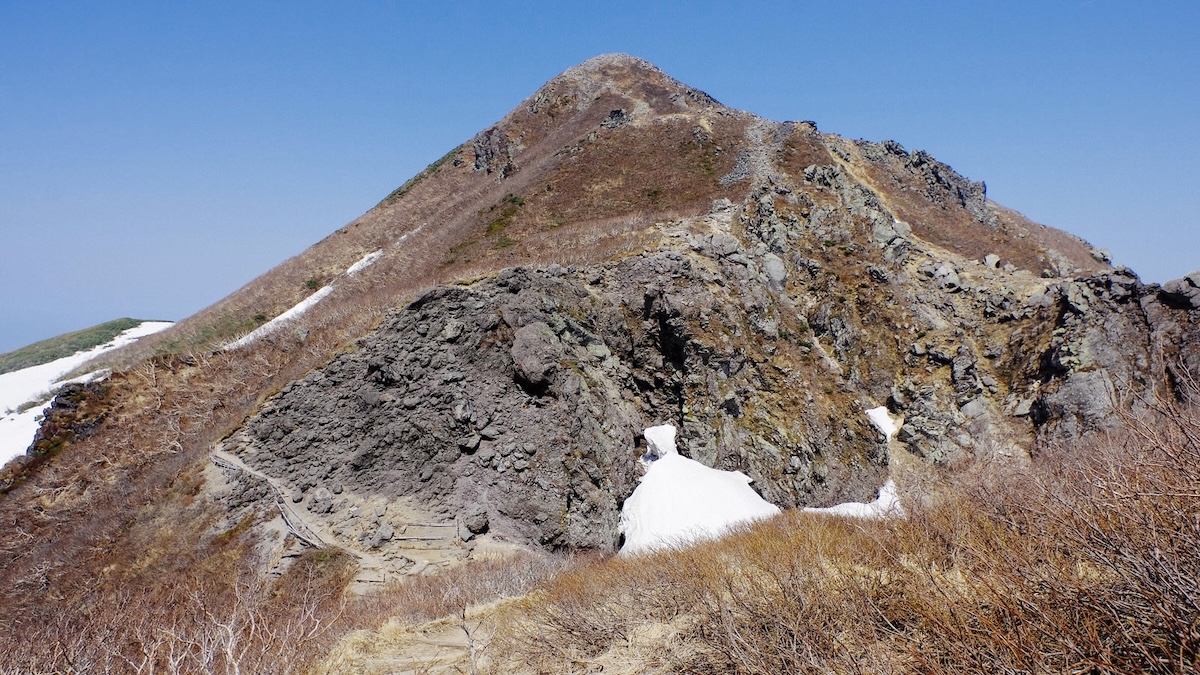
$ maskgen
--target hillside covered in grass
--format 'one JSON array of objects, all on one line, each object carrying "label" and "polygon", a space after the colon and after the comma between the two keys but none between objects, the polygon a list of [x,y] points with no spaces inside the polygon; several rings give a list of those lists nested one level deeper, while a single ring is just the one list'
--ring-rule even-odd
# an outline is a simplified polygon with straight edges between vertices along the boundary
[{"label": "hillside covered in grass", "polygon": [[[37,442],[47,451],[0,472],[0,671],[163,672],[1005,672],[1181,672],[1196,669],[1195,373],[1200,372],[1200,297],[1180,286],[1146,284],[1077,237],[1033,222],[987,198],[986,187],[917,149],[823,133],[814,122],[771,121],[727,106],[634,57],[606,54],[567,70],[352,222],[193,317],[104,357],[111,376],[52,405]],[[622,510],[641,480],[645,428],[675,427],[681,458],[742,477],[783,515],[738,535],[684,550],[620,558]],[[872,502],[886,484],[906,517],[861,522],[803,510],[846,502]]]},{"label": "hillside covered in grass", "polygon": [[47,363],[107,343],[126,330],[140,325],[144,321],[130,318],[120,318],[77,331],[71,332],[34,343],[13,351],[0,354],[0,374],[7,373]]}]

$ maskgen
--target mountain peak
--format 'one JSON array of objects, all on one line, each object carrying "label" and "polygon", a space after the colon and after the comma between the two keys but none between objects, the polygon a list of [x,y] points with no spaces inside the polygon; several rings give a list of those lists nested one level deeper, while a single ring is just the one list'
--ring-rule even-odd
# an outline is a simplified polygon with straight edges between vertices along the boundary
[{"label": "mountain peak", "polygon": [[675,80],[649,61],[624,53],[610,53],[596,56],[566,70],[542,86],[517,109],[536,113],[549,103],[570,101],[575,109],[582,110],[608,95],[626,99],[633,105],[629,113],[653,111],[662,114],[667,114],[693,108],[721,107],[720,103],[707,94]]},{"label": "mountain peak", "polygon": [[662,71],[648,61],[625,53],[613,52],[598,55],[590,58],[564,71],[564,75],[577,71],[595,72],[608,68],[617,68],[630,69],[639,68],[661,73]]},{"label": "mountain peak", "polygon": [[21,526],[0,527],[0,615],[0,649],[13,671],[65,671],[65,652],[39,652],[47,627],[113,662],[151,663],[145,636],[161,634],[162,617],[190,617],[200,607],[212,625],[177,649],[235,638],[217,617],[281,616],[295,597],[327,597],[302,613],[333,627],[343,585],[362,591],[519,545],[549,549],[614,549],[619,542],[622,505],[635,507],[644,428],[678,428],[679,457],[752,480],[761,498],[781,508],[890,501],[894,484],[920,504],[939,495],[920,491],[955,470],[1024,470],[1102,440],[1143,401],[1192,401],[1188,374],[1200,371],[1200,277],[1148,287],[1075,237],[1035,224],[987,199],[985,188],[923,152],[823,133],[805,122],[774,122],[726,108],[632,55],[605,54],[562,72],[498,122],[447,153],[357,220],[119,361],[105,385],[54,402],[34,453],[0,473],[0,521]]}]

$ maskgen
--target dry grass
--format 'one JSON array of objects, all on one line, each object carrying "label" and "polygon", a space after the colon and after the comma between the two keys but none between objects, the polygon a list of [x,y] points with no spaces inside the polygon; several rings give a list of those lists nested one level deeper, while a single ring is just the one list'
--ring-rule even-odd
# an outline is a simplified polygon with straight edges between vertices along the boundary
[{"label": "dry grass", "polygon": [[[110,358],[117,372],[92,402],[106,421],[87,439],[60,436],[51,460],[8,466],[0,476],[0,667],[22,672],[172,669],[263,672],[298,670],[342,632],[393,616],[430,617],[521,588],[456,577],[389,589],[379,598],[348,607],[341,601],[339,564],[322,565],[323,573],[267,585],[238,580],[254,557],[247,531],[221,522],[223,508],[200,498],[200,472],[211,444],[235,429],[270,394],[354,343],[388,312],[430,286],[533,261],[593,263],[639,249],[660,235],[646,229],[650,222],[702,212],[715,195],[738,198],[745,185],[717,187],[743,141],[741,118],[717,119],[711,141],[698,138],[690,124],[677,123],[627,158],[626,128],[589,133],[624,99],[607,95],[580,112],[569,100],[556,109],[570,120],[520,113],[511,131],[532,130],[519,172],[503,182],[449,161],[435,167],[380,207],[181,325]],[[522,604],[525,617],[497,639],[525,669],[559,672],[619,661],[621,648],[636,654],[643,670],[729,672],[1090,668],[1184,670],[1195,668],[1194,566],[1180,551],[1195,550],[1195,437],[1152,442],[1136,434],[1163,434],[1169,427],[1135,426],[1125,450],[1043,457],[1035,471],[998,477],[994,499],[964,479],[952,496],[892,526],[791,516],[725,542],[652,559],[616,560],[563,575]],[[338,282],[337,291],[290,328],[233,353],[213,350],[296,302],[369,251],[389,249],[368,273]],[[520,243],[496,249],[478,215],[511,193],[525,202],[501,233]],[[829,161],[820,143],[807,136],[788,145],[788,166]],[[278,637],[316,628],[303,651]],[[519,564],[494,576],[524,578]],[[609,170],[615,163],[629,167],[617,183]],[[450,263],[445,254],[456,247],[465,254]],[[1068,479],[1078,489],[1050,490]],[[660,91],[654,105],[674,106]],[[1195,418],[1174,416],[1184,430]]]},{"label": "dry grass", "polygon": [[1089,245],[1079,238],[1062,231],[1032,222],[1016,211],[991,204],[996,216],[995,227],[982,224],[957,202],[957,196],[943,186],[932,187],[904,161],[894,156],[878,161],[867,160],[856,147],[852,163],[857,177],[867,183],[880,197],[896,217],[909,223],[917,237],[970,259],[979,260],[989,254],[997,254],[1004,263],[1012,263],[1035,274],[1055,267],[1047,254],[1048,249],[1054,249],[1071,261],[1083,273],[1099,272],[1109,267],[1091,258]]},{"label": "dry grass", "polygon": [[300,672],[310,663],[325,653],[345,630],[340,624],[346,603],[343,587],[354,573],[351,558],[336,552],[310,552],[274,583],[263,582],[254,566],[236,564],[251,551],[235,545],[222,555],[191,561],[185,552],[171,577],[109,585],[102,600],[74,607],[38,612],[15,623],[37,622],[37,631],[14,633],[10,622],[0,640],[5,656],[0,673],[76,673],[109,672],[127,673],[182,672],[234,673]]},{"label": "dry grass", "polygon": [[467,608],[501,599],[523,595],[542,581],[574,565],[574,557],[527,552],[500,557],[479,559],[441,572],[435,575],[410,577],[388,585],[379,592],[353,599],[350,611],[361,625],[379,625],[388,620],[412,624],[456,615]]},{"label": "dry grass", "polygon": [[935,504],[911,506],[908,519],[886,522],[861,522],[793,513],[721,541],[684,550],[634,558],[617,558],[562,574],[523,601],[523,618],[500,630],[494,646],[513,670],[521,663],[536,672],[587,672],[605,662],[618,672],[770,673],[793,672],[1195,672],[1200,663],[1200,416],[1159,407],[1157,418],[1130,419],[1124,434],[1090,446],[1044,454],[1028,469],[972,467],[957,476]]},{"label": "dry grass", "polygon": [[348,605],[346,615],[359,630],[347,634],[313,670],[320,673],[411,672],[474,672],[487,663],[490,639],[496,625],[506,620],[513,598],[520,597],[542,581],[575,565],[575,557],[528,552],[472,561],[431,576],[411,577],[389,585],[380,592],[354,599]]}]

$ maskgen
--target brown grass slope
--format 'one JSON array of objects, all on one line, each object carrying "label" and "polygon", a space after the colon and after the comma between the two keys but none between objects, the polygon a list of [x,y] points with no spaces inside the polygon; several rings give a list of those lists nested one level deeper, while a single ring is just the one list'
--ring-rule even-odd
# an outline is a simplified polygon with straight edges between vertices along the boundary
[{"label": "brown grass slope", "polygon": [[[868,522],[792,512],[712,543],[640,556],[584,559],[540,582],[525,596],[496,603],[507,578],[524,576],[531,570],[527,559],[451,577],[411,580],[387,594],[386,624],[349,634],[315,667],[316,672],[643,673],[1188,673],[1200,670],[1200,566],[1194,552],[1200,540],[1197,520],[1200,423],[1194,408],[1152,402],[1146,415],[1125,417],[1119,430],[1094,445],[1047,453],[1026,467],[973,464],[939,475],[931,499],[906,502],[906,518]],[[438,597],[454,599],[429,611]],[[474,595],[481,583],[494,591]]]},{"label": "brown grass slope", "polygon": [[525,599],[520,611],[509,615],[491,645],[499,672],[603,672],[775,673],[1196,672],[1200,666],[1200,566],[1194,553],[1199,540],[1200,427],[1195,411],[1166,406],[1145,417],[1127,420],[1121,432],[1094,447],[1049,452],[1025,469],[974,466],[945,478],[939,499],[912,505],[906,519],[866,522],[794,513],[713,544],[647,557],[611,560],[562,574]]},{"label": "brown grass slope", "polygon": [[[223,507],[204,496],[202,471],[211,445],[234,430],[273,392],[327,361],[374,327],[385,312],[434,284],[460,281],[518,264],[588,264],[619,258],[658,240],[657,223],[704,213],[717,197],[742,203],[753,181],[735,176],[740,158],[755,149],[752,131],[758,118],[722,106],[700,92],[677,83],[644,61],[618,55],[592,59],[549,82],[496,125],[451,152],[357,220],[174,328],[114,357],[118,371],[105,385],[86,392],[88,420],[61,420],[60,429],[88,428],[46,439],[48,451],[36,461],[6,466],[0,478],[0,640],[6,654],[42,655],[45,669],[88,671],[80,657],[126,662],[151,644],[120,625],[123,614],[154,616],[171,608],[192,607],[178,622],[201,615],[228,622],[250,593],[318,598],[282,613],[302,624],[344,575],[344,560],[318,559],[272,589],[244,578],[257,562],[256,520],[229,522]],[[792,125],[781,140],[774,162],[794,177],[811,164],[840,164],[870,183],[919,233],[971,258],[988,249],[987,224],[967,219],[951,199],[935,207],[921,202],[900,166],[889,169],[833,136],[820,134],[806,125]],[[336,290],[303,318],[303,331],[287,329],[235,352],[215,349],[332,281]],[[1056,248],[1080,270],[1096,267],[1079,247],[1060,243],[1061,233],[1032,227],[1003,212],[997,222],[1016,222],[1029,236],[1001,256],[1037,271],[1047,248]],[[384,257],[354,278],[340,276],[356,259],[381,248]],[[208,644],[194,658],[208,658],[219,648]],[[84,647],[117,643],[112,653]]]}]

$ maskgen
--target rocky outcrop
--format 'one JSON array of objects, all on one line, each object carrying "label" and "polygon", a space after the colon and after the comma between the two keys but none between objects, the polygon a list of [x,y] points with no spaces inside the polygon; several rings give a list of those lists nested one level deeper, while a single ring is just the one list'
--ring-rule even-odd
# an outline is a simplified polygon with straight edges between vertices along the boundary
[{"label": "rocky outcrop", "polygon": [[[1074,442],[1106,427],[1143,397],[1179,394],[1197,363],[1196,278],[1149,287],[1080,240],[1031,222],[986,200],[986,188],[920,151],[821,134],[812,123],[775,123],[726,108],[635,58],[610,54],[565,72],[472,142],[474,166],[442,165],[419,187],[437,207],[420,233],[454,232],[432,246],[448,253],[398,263],[391,274],[462,279],[473,281],[426,290],[322,367],[281,389],[237,436],[237,452],[248,464],[282,482],[305,511],[336,520],[354,502],[409,499],[454,522],[463,539],[482,534],[554,548],[612,548],[620,505],[634,487],[641,429],[665,422],[679,427],[681,453],[715,468],[743,471],[766,499],[782,507],[871,500],[896,458],[862,411],[882,405],[904,421],[889,448],[904,457],[946,467],[971,457],[1024,460],[1046,443]],[[418,219],[396,202],[366,221],[381,229],[388,217]],[[489,191],[468,206],[448,201]],[[389,247],[373,271],[388,269]],[[439,179],[454,188],[434,195]]]},{"label": "rocky outcrop", "polygon": [[[141,588],[133,604],[169,618],[181,575],[196,575],[187,597],[218,612],[261,576],[283,575],[305,546],[342,548],[358,561],[354,588],[371,588],[398,574],[423,574],[517,544],[563,549],[617,547],[619,510],[636,485],[642,429],[667,422],[679,429],[679,452],[712,468],[743,472],[764,499],[782,508],[871,501],[894,470],[902,503],[921,500],[922,475],[1024,462],[1045,447],[1087,442],[1155,398],[1187,399],[1200,369],[1198,275],[1160,286],[1144,284],[1091,245],[986,200],[985,188],[920,152],[820,133],[812,123],[774,123],[726,107],[635,59],[615,54],[591,60],[552,80],[496,124],[427,168],[362,217],[177,327],[152,362],[134,356],[106,383],[57,398],[30,458],[0,480],[0,550],[11,552],[0,573],[14,610],[6,630],[14,646],[37,644],[48,632],[98,644],[115,639],[103,618],[120,615],[131,597],[107,598],[113,588]],[[310,296],[312,279],[338,279],[333,291],[307,310],[292,329],[234,351],[212,351],[263,316],[274,316]],[[901,426],[889,441],[866,417],[882,405]],[[302,557],[339,576],[343,555]],[[116,637],[140,651],[137,630]]]},{"label": "rocky outcrop", "polygon": [[869,499],[887,475],[887,446],[861,412],[881,402],[903,420],[896,446],[928,462],[946,464],[968,456],[1024,458],[1043,443],[1073,442],[1112,425],[1115,411],[1161,391],[1163,366],[1147,356],[1194,328],[1194,316],[1162,303],[1157,287],[1143,285],[1128,270],[1049,282],[1026,272],[998,269],[994,260],[967,261],[919,242],[868,189],[852,188],[836,167],[813,168],[810,180],[837,197],[837,205],[802,218],[790,211],[791,194],[757,190],[741,207],[719,199],[709,214],[668,227],[660,250],[597,266],[512,268],[469,285],[435,288],[388,317],[381,327],[324,368],[284,388],[247,426],[241,455],[255,467],[294,486],[294,499],[320,514],[337,519],[342,489],[364,498],[412,498],[457,521],[465,538],[481,532],[553,548],[612,548],[622,501],[636,484],[641,429],[661,422],[679,426],[681,452],[710,466],[746,472],[766,499],[783,507]]},{"label": "rocky outcrop", "polygon": [[518,170],[514,157],[514,148],[510,140],[503,130],[497,127],[491,127],[477,135],[472,141],[472,147],[474,154],[474,169],[478,172],[495,173],[502,179],[510,176]]},{"label": "rocky outcrop", "polygon": [[1163,284],[1160,294],[1162,301],[1178,308],[1185,309],[1200,309],[1200,271],[1195,271],[1180,279],[1170,281]]},{"label": "rocky outcrop", "polygon": [[949,166],[935,159],[925,151],[917,150],[910,153],[896,141],[889,140],[877,145],[867,143],[861,144],[867,157],[879,159],[885,153],[899,158],[905,168],[918,176],[924,187],[924,196],[931,202],[938,205],[944,205],[949,202],[962,208],[979,222],[994,227],[997,223],[997,217],[988,205],[986,184],[982,181],[976,182],[968,180]]},{"label": "rocky outcrop", "polygon": [[[756,479],[769,499],[785,505],[864,495],[881,480],[882,445],[859,423],[854,434],[813,411],[780,409],[776,387],[784,381],[757,344],[768,332],[777,340],[781,317],[769,309],[771,276],[754,271],[735,284],[711,269],[715,261],[700,254],[665,251],[593,269],[513,269],[473,286],[435,289],[390,317],[380,329],[322,370],[285,388],[246,428],[253,444],[240,452],[259,469],[288,481],[310,502],[334,488],[440,504],[474,531],[482,528],[549,547],[614,547],[621,501],[634,489],[640,432],[652,423],[668,422],[683,427],[683,450],[712,466],[741,470]],[[748,298],[767,315],[757,316],[741,309]],[[749,273],[753,267],[730,261],[734,267]]]},{"label": "rocky outcrop", "polygon": [[80,383],[70,383],[63,386],[57,391],[53,403],[47,410],[35,436],[25,455],[29,459],[38,459],[49,455],[72,443],[83,441],[101,426],[109,414],[109,404],[104,400],[110,388],[104,381]]}]

